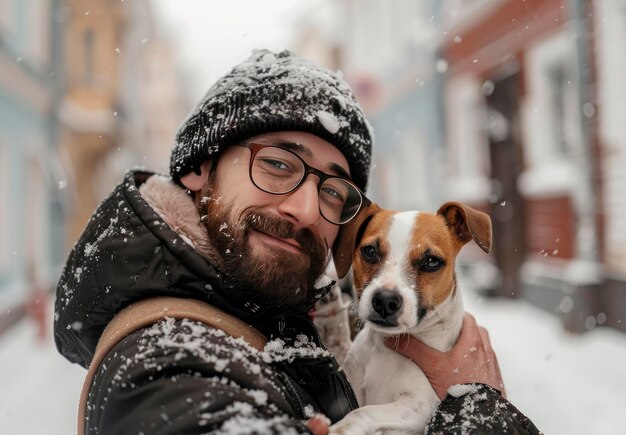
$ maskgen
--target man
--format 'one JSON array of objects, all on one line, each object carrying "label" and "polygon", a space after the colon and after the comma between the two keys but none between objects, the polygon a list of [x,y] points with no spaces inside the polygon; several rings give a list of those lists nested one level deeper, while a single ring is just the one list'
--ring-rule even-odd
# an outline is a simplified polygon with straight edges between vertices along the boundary
[{"label": "man", "polygon": [[[285,52],[275,54],[261,49],[221,79],[209,91],[179,130],[171,157],[170,178],[133,170],[97,210],[71,253],[57,288],[55,338],[59,351],[71,361],[88,367],[103,331],[124,307],[160,296],[206,302],[256,328],[269,342],[262,353],[223,332],[222,328],[184,318],[169,318],[141,327],[113,345],[94,372],[93,382],[87,383],[87,406],[84,424],[86,433],[112,434],[145,433],[202,433],[216,431],[239,433],[326,433],[326,415],[333,423],[358,406],[347,379],[321,341],[307,314],[316,300],[327,292],[331,283],[317,283],[338,233],[360,210],[370,164],[372,133],[348,86],[339,76]],[[466,359],[458,348],[446,356],[429,353],[412,354],[421,344],[398,350],[422,364],[439,392],[456,383],[475,382],[501,387],[498,367],[484,331],[468,318],[460,343],[480,346]],[[489,407],[498,404],[498,420],[521,424],[525,422],[494,388],[478,384],[468,396],[482,394]],[[442,417],[465,399],[449,397],[443,402],[438,431],[460,419]],[[461,367],[460,374],[452,380],[450,367]],[[439,362],[429,365],[422,355]]]}]

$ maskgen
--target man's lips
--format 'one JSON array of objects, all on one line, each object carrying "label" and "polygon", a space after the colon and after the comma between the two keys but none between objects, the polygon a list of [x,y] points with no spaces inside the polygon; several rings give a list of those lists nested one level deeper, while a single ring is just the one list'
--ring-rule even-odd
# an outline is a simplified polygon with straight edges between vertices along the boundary
[{"label": "man's lips", "polygon": [[287,250],[297,253],[302,254],[303,251],[299,243],[295,240],[290,238],[288,239],[279,238],[263,232],[254,228],[253,232],[261,237],[265,243]]}]

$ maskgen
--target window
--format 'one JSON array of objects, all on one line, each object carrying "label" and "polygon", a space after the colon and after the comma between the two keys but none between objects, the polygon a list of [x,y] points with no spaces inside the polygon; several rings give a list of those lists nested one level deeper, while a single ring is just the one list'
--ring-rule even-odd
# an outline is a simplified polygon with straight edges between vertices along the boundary
[{"label": "window", "polygon": [[95,38],[94,30],[92,28],[88,28],[83,32],[82,49],[82,77],[83,81],[87,84],[93,84],[94,78],[94,60]]},{"label": "window", "polygon": [[491,191],[491,186],[488,175],[491,169],[488,157],[489,144],[485,133],[487,114],[487,110],[482,89],[484,85],[471,75],[461,75],[450,80],[446,94],[447,137],[446,158],[448,174],[448,190],[447,195],[467,202],[476,202],[483,201]]},{"label": "window", "polygon": [[26,39],[25,50],[26,55],[31,63],[39,68],[45,67],[49,60],[49,56],[52,48],[50,42],[51,41],[50,28],[51,19],[50,12],[50,6],[48,1],[29,0],[23,3],[28,10],[25,29],[29,29],[23,34]]},{"label": "window", "polygon": [[30,279],[39,279],[46,274],[49,263],[49,246],[50,216],[46,180],[44,176],[44,161],[41,157],[32,155],[29,159],[26,169],[26,190],[28,194],[22,205],[22,211],[25,215],[23,221],[27,230],[25,236],[25,262],[27,267],[34,267],[29,273],[34,275]]},{"label": "window", "polygon": [[571,154],[571,148],[572,144],[577,138],[571,135],[573,131],[577,131],[578,126],[577,99],[577,89],[574,83],[573,70],[569,68],[566,62],[560,62],[547,70],[547,79],[549,80],[552,97],[550,112],[552,116],[554,128],[552,134],[556,153],[564,156]]},{"label": "window", "polygon": [[9,38],[12,31],[12,24],[14,20],[14,0],[0,0],[0,38]]},{"label": "window", "polygon": [[576,188],[576,156],[580,154],[583,147],[577,77],[576,48],[574,39],[567,28],[537,42],[535,46],[528,50],[526,57],[526,82],[528,89],[523,105],[523,133],[527,163],[527,169],[520,178],[520,190],[527,196],[572,193]]},{"label": "window", "polygon": [[12,185],[11,180],[12,174],[9,172],[11,167],[9,163],[10,157],[10,150],[6,141],[0,136],[0,204],[3,204],[0,207],[0,277],[6,273],[10,267],[11,259],[11,242],[10,237],[11,215],[10,217],[11,207],[6,204],[11,204],[10,199]]}]

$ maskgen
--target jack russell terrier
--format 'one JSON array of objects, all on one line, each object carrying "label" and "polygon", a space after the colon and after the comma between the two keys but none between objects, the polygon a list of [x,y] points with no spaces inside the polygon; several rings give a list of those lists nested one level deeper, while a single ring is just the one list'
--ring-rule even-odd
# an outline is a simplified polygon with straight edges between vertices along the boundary
[{"label": "jack russell terrier", "polygon": [[[384,341],[386,337],[404,333],[411,334],[429,346],[443,352],[449,351],[459,338],[464,312],[460,291],[456,288],[455,259],[462,247],[472,239],[488,254],[491,244],[491,221],[487,214],[457,202],[449,202],[442,205],[436,214],[420,212],[399,212],[384,210],[373,203],[359,214],[340,235],[333,248],[338,276],[343,278],[352,264],[354,285],[358,299],[358,317],[364,326],[350,346],[343,365],[361,407],[330,427],[330,434],[417,433],[421,434],[440,401],[425,375],[415,363],[385,346]],[[341,297],[336,297],[330,302],[343,305]],[[345,315],[339,319],[345,323]]]}]

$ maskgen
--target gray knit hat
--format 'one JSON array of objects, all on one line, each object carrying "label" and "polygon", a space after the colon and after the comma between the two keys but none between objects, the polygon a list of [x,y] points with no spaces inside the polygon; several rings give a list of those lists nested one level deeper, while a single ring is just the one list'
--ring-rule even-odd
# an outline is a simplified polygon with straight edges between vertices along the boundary
[{"label": "gray knit hat", "polygon": [[347,158],[353,181],[364,191],[367,185],[370,164],[373,133],[350,89],[340,75],[297,57],[289,51],[274,53],[267,50],[257,50],[245,61],[219,80],[207,93],[177,132],[175,145],[172,151],[169,172],[175,181],[199,167],[203,163],[226,147],[258,134],[279,131],[302,131],[314,134],[335,145]]}]

